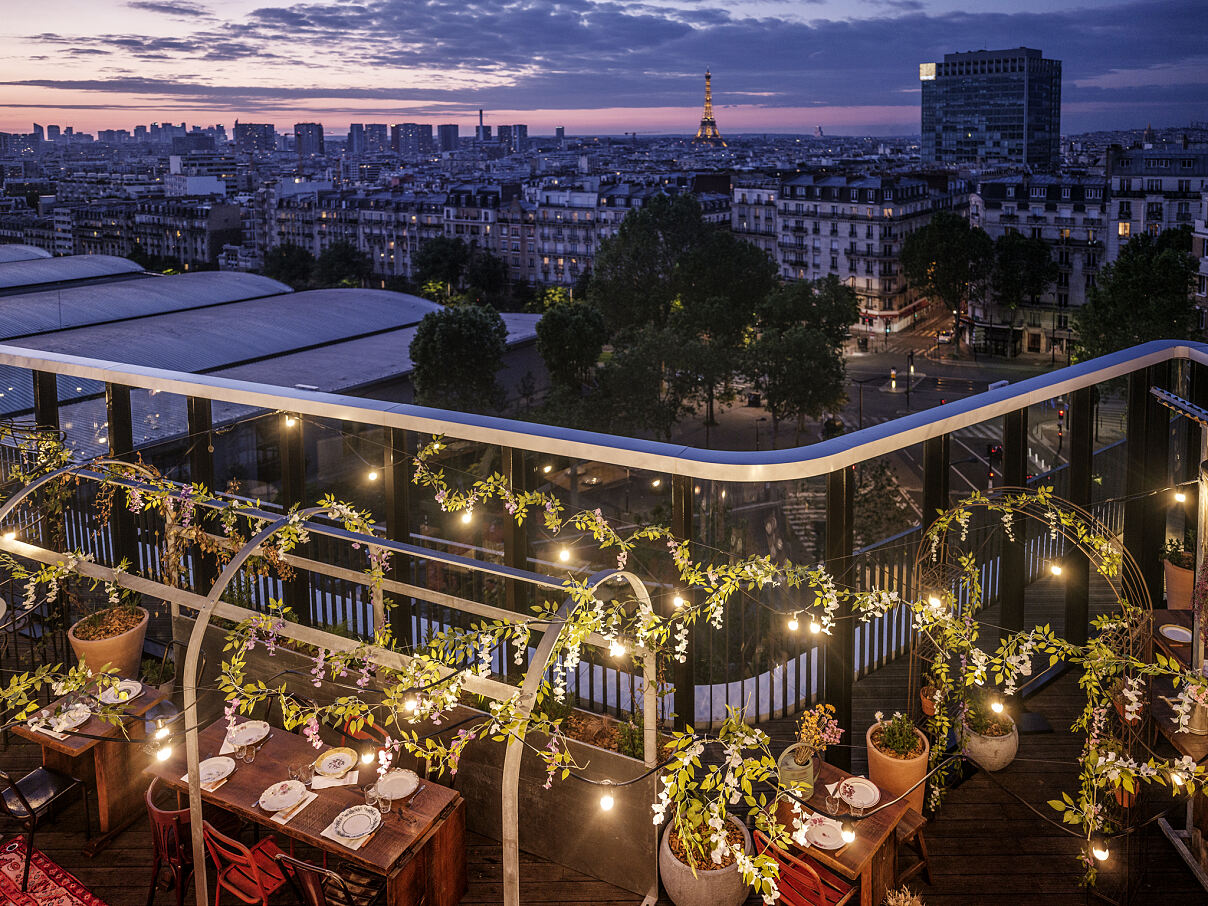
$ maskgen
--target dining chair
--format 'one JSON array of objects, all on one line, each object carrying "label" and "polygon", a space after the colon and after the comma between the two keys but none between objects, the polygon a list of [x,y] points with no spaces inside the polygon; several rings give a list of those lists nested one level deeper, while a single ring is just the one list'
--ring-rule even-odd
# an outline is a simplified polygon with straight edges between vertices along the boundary
[{"label": "dining chair", "polygon": [[184,892],[193,870],[193,860],[191,842],[189,838],[190,812],[188,808],[178,809],[162,809],[155,804],[155,795],[160,781],[156,777],[147,789],[145,797],[151,828],[154,851],[154,859],[147,906],[152,906],[156,891],[161,867],[167,866],[171,873],[176,892],[178,906],[183,906]]},{"label": "dining chair", "polygon": [[8,773],[0,770],[0,813],[20,823],[25,833],[25,862],[21,890],[26,890],[32,856],[34,835],[43,818],[66,796],[78,788],[81,792],[84,806],[86,839],[90,839],[89,799],[87,787],[84,783],[69,776],[44,767],[38,767],[15,782]]},{"label": "dining chair", "polygon": [[225,888],[244,903],[268,906],[268,899],[285,885],[286,881],[276,857],[283,854],[272,836],[266,837],[249,848],[237,840],[220,833],[207,821],[203,820],[203,834],[208,853],[216,868],[215,906],[220,906],[221,891]]},{"label": "dining chair", "polygon": [[757,829],[753,832],[759,853],[770,855],[778,864],[780,869],[779,878],[780,902],[788,906],[839,906],[850,901],[860,891],[857,885],[835,874],[807,857],[798,857],[776,846],[767,836]]},{"label": "dining chair", "polygon": [[[368,874],[345,862],[340,862],[337,872],[281,853],[276,856],[303,906],[374,906],[384,901],[386,879]],[[414,906],[422,906],[423,899]]]}]

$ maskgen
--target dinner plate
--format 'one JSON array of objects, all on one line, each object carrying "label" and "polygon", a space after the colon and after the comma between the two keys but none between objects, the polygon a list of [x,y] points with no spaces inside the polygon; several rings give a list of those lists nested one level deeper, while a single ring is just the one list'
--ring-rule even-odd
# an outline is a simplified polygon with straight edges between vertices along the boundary
[{"label": "dinner plate", "polygon": [[337,835],[346,839],[357,839],[372,833],[381,825],[381,813],[375,808],[363,804],[350,807],[339,814],[334,821],[333,830]]},{"label": "dinner plate", "polygon": [[91,716],[91,710],[85,704],[77,704],[50,721],[52,728],[59,732],[73,730],[86,723]]},{"label": "dinner plate", "polygon": [[356,765],[358,759],[355,751],[346,747],[332,749],[320,755],[314,763],[315,772],[321,775],[329,777],[341,777]]},{"label": "dinner plate", "polygon": [[236,746],[255,745],[265,738],[270,731],[269,723],[261,720],[252,720],[239,724],[227,732],[227,741]]},{"label": "dinner plate", "polygon": [[[863,809],[871,808],[879,802],[880,796],[880,789],[866,778],[854,777],[840,784],[840,797],[851,806]],[[848,787],[852,788],[850,793],[846,792]]]},{"label": "dinner plate", "polygon": [[829,822],[808,827],[806,831],[806,839],[810,844],[826,850],[836,850],[844,846],[841,830]]},{"label": "dinner plate", "polygon": [[1190,629],[1179,624],[1174,623],[1170,623],[1159,626],[1159,632],[1166,638],[1177,643],[1190,643],[1192,639],[1192,633]]},{"label": "dinner plate", "polygon": [[199,775],[201,784],[208,786],[224,779],[230,775],[235,769],[235,761],[227,756],[216,756],[203,760],[199,765]]},{"label": "dinner plate", "polygon": [[388,772],[379,779],[376,786],[379,793],[385,795],[393,800],[400,800],[412,795],[418,789],[419,779],[416,773],[410,770],[402,769],[396,769]]},{"label": "dinner plate", "polygon": [[124,679],[115,685],[105,689],[100,696],[100,700],[103,704],[112,705],[132,700],[142,693],[142,684],[136,680],[130,679]]},{"label": "dinner plate", "polygon": [[305,796],[307,792],[305,787],[299,780],[287,780],[275,784],[264,790],[259,799],[259,806],[267,811],[276,812],[288,809],[299,803]]}]

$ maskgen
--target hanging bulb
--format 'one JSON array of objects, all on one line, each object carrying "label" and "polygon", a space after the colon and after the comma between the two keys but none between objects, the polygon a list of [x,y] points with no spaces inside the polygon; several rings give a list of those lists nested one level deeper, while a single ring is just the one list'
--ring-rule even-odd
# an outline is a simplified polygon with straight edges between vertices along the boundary
[{"label": "hanging bulb", "polygon": [[682,608],[684,604],[684,599],[678,594],[673,597],[672,602],[673,608],[678,609]]},{"label": "hanging bulb", "polygon": [[548,474],[552,471],[553,465],[545,464],[542,469],[543,474]]},{"label": "hanging bulb", "polygon": [[570,551],[567,547],[562,547],[559,552],[558,557],[561,562],[568,562],[570,559]]},{"label": "hanging bulb", "polygon": [[296,423],[296,419],[292,416],[286,416],[285,420],[285,426],[288,428],[293,427]]},{"label": "hanging bulb", "polygon": [[418,700],[414,698],[410,698],[405,702],[404,706],[406,711],[414,713],[418,708]]},{"label": "hanging bulb", "polygon": [[364,750],[361,755],[361,762],[366,765],[371,764],[376,760],[374,748],[370,747]]},{"label": "hanging bulb", "polygon": [[1052,575],[1057,576],[1062,575],[1063,567],[1058,563],[1055,562],[1050,565],[1050,571]]},{"label": "hanging bulb", "polygon": [[4,534],[4,539],[7,541],[12,541],[16,539],[16,531],[9,531]]},{"label": "hanging bulb", "polygon": [[371,470],[367,473],[367,477],[369,481],[375,481],[379,478],[379,473],[375,470]]},{"label": "hanging bulb", "polygon": [[157,728],[154,735],[155,739],[160,740],[165,739],[169,734],[169,730],[163,719],[157,719]]},{"label": "hanging bulb", "polygon": [[657,489],[661,486],[662,480],[658,478],[652,480],[651,485],[652,487]]},{"label": "hanging bulb", "polygon": [[1004,706],[1002,702],[998,700],[994,700],[991,704],[991,710],[996,714],[1000,714],[1004,711]]},{"label": "hanging bulb", "polygon": [[797,631],[799,628],[799,623],[798,618],[795,612],[789,619],[787,624],[787,628],[791,631]]},{"label": "hanging bulb", "polygon": [[467,509],[461,516],[461,521],[467,524],[472,521],[472,510]]},{"label": "hanging bulb", "polygon": [[928,599],[928,603],[931,608],[936,611],[941,611],[943,608],[943,602],[939,596],[931,595]]},{"label": "hanging bulb", "polygon": [[173,750],[171,744],[165,743],[158,748],[156,752],[156,757],[159,762],[167,761],[171,756]]},{"label": "hanging bulb", "polygon": [[1181,490],[1176,490],[1174,494],[1174,498],[1176,502],[1180,503],[1184,503],[1186,501],[1187,497],[1186,493]]},{"label": "hanging bulb", "polygon": [[611,793],[605,792],[600,799],[600,806],[602,810],[609,811],[613,808],[615,801]]},{"label": "hanging bulb", "polygon": [[627,652],[626,646],[619,639],[613,639],[610,643],[609,650],[610,656],[616,658],[623,657]]},{"label": "hanging bulb", "polygon": [[813,634],[818,634],[821,630],[821,625],[817,619],[811,619],[809,626],[809,631]]},{"label": "hanging bulb", "polygon": [[855,825],[850,821],[843,821],[841,828],[841,836],[844,843],[848,844],[854,841],[856,836]]},{"label": "hanging bulb", "polygon": [[1090,841],[1091,852],[1095,859],[1101,862],[1105,861],[1110,857],[1110,852],[1107,840],[1103,835],[1096,833],[1091,836]]}]

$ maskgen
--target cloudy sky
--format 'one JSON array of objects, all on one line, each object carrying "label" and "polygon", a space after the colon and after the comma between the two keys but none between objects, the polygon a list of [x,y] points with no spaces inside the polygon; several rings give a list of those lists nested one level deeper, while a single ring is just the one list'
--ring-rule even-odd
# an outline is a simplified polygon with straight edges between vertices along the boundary
[{"label": "cloudy sky", "polygon": [[126,128],[149,121],[232,124],[236,118],[279,124],[318,120],[330,131],[345,131],[349,122],[455,121],[467,129],[483,106],[494,123],[526,122],[538,134],[564,123],[569,132],[691,132],[699,121],[704,67],[712,67],[717,120],[723,131],[803,132],[821,124],[828,133],[913,133],[918,131],[918,64],[955,50],[1033,46],[1064,62],[1063,132],[1208,121],[1208,16],[1201,0],[575,0],[360,0],[268,6],[244,0],[6,0],[0,42],[0,130],[29,131],[31,122],[73,124],[77,129]]}]

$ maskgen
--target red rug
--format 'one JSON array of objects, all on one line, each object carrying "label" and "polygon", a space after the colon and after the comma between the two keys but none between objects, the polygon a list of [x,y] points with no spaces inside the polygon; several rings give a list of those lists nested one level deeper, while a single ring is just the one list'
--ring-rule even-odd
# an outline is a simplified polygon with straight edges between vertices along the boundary
[{"label": "red rug", "polygon": [[7,906],[107,906],[104,902],[94,895],[75,877],[63,869],[37,849],[33,851],[27,890],[22,893],[21,884],[25,861],[25,842],[23,837],[18,837],[0,846],[0,904]]}]

